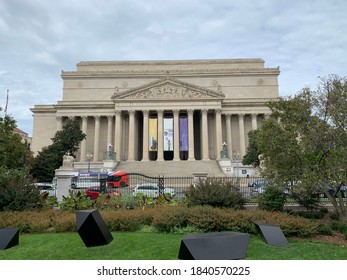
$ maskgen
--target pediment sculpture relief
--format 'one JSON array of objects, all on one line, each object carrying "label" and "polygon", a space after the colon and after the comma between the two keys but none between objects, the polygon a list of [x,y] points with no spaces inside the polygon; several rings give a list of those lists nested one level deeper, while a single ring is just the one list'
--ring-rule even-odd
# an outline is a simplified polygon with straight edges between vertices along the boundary
[{"label": "pediment sculpture relief", "polygon": [[216,99],[225,98],[220,86],[217,91],[208,89],[192,84],[175,79],[171,78],[167,78],[164,80],[158,80],[139,87],[135,88],[122,92],[117,91],[116,88],[112,98],[115,99],[181,99],[196,99],[203,98]]},{"label": "pediment sculpture relief", "polygon": [[126,97],[131,98],[138,99],[145,98],[152,98],[156,99],[165,98],[183,98],[188,99],[195,98],[208,97],[208,96],[207,92],[203,92],[190,89],[183,87],[177,86],[170,84],[165,84],[167,85],[163,85],[134,93],[134,94]]}]

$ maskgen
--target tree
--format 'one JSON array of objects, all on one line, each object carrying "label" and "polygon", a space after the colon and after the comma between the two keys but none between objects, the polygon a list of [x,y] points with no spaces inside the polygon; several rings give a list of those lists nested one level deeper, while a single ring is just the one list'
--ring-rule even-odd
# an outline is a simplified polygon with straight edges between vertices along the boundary
[{"label": "tree", "polygon": [[40,196],[39,191],[31,184],[31,179],[28,177],[32,156],[28,146],[19,135],[14,132],[16,125],[16,121],[10,116],[6,115],[2,118],[0,118],[0,211],[6,210],[22,210],[25,208],[30,208],[37,207]]},{"label": "tree", "polygon": [[31,157],[31,153],[26,143],[23,143],[21,138],[18,134],[14,133],[14,128],[16,128],[16,121],[10,116],[6,115],[4,118],[0,118],[0,167],[3,170],[20,169],[24,169],[30,162]]},{"label": "tree", "polygon": [[[338,214],[347,221],[347,207],[342,198],[340,189],[342,185],[346,184],[347,166],[347,79],[331,75],[326,78],[321,78],[317,89],[304,88],[297,95],[287,98],[281,98],[277,101],[270,101],[268,105],[272,113],[271,118],[265,121],[257,135],[257,144],[261,153],[262,162],[260,171],[263,176],[272,180],[283,184],[292,183],[292,189],[302,193],[303,188],[308,195],[316,193],[321,189],[330,200]],[[332,196],[328,191],[328,187],[335,189]]]},{"label": "tree", "polygon": [[242,164],[245,165],[251,165],[254,167],[258,167],[260,163],[259,156],[260,154],[256,140],[256,138],[258,130],[253,130],[248,133],[249,144],[247,149],[247,153],[245,155],[242,160]]},{"label": "tree", "polygon": [[62,164],[64,155],[69,154],[75,158],[77,153],[79,144],[83,139],[87,136],[81,131],[79,121],[76,119],[69,119],[63,126],[62,130],[56,132],[53,138],[51,138],[52,144],[42,149],[38,154],[36,158],[32,169],[32,173],[34,177],[39,181],[51,181],[55,174],[55,170],[59,168]]}]

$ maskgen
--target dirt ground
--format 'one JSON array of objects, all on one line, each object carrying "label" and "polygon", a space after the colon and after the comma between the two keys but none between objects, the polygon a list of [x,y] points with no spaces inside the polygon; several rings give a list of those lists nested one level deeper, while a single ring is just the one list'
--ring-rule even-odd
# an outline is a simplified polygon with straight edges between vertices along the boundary
[{"label": "dirt ground", "polygon": [[[300,238],[302,239],[309,240],[313,240],[330,243],[338,244],[342,246],[347,247],[347,240],[343,234],[338,231],[333,231],[333,233],[331,236],[325,235],[321,235],[321,234],[310,237],[304,238]],[[329,215],[331,214],[327,213],[323,219],[323,223],[328,224],[329,224],[330,220]]]},{"label": "dirt ground", "polygon": [[290,237],[294,239],[308,240],[319,241],[329,243],[337,244],[344,247],[347,247],[347,241],[344,236],[344,235],[339,232],[335,231],[334,231],[332,236],[322,235],[317,235],[309,237]]}]

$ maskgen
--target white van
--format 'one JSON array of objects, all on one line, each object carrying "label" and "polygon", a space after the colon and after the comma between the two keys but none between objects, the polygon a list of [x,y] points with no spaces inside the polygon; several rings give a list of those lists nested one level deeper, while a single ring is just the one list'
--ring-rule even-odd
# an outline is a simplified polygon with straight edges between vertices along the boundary
[{"label": "white van", "polygon": [[56,196],[56,185],[52,183],[48,182],[42,182],[38,183],[34,183],[35,186],[39,189],[41,194],[46,194],[46,193],[50,196]]}]

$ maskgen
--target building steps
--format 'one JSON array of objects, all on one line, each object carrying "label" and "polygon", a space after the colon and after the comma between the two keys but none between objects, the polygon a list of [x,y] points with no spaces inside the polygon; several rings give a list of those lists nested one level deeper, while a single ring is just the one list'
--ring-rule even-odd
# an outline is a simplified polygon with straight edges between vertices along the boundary
[{"label": "building steps", "polygon": [[135,161],[122,161],[116,166],[116,170],[121,170],[126,171],[130,173],[139,173],[151,176],[181,177],[188,177],[193,176],[197,173],[206,173],[210,177],[216,177],[225,176],[217,161],[215,160],[211,160],[205,161],[200,160],[196,161]]}]

